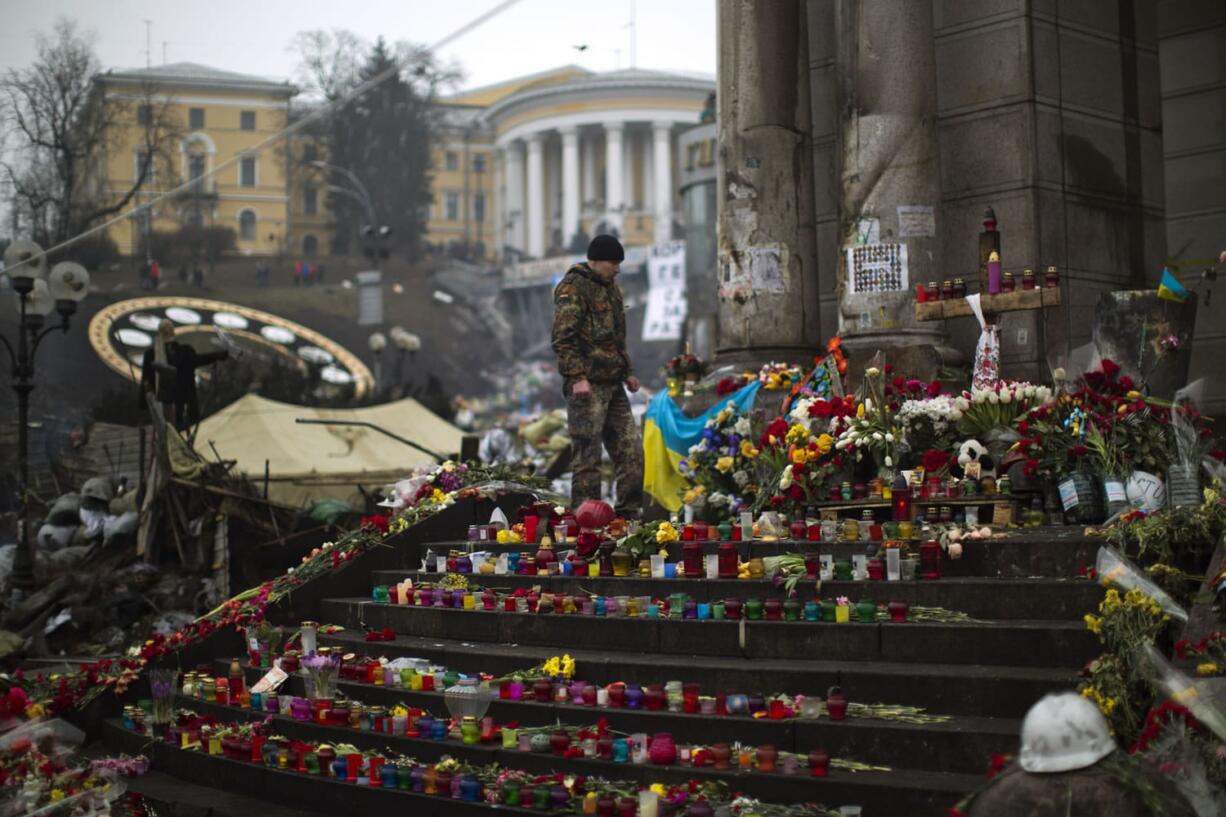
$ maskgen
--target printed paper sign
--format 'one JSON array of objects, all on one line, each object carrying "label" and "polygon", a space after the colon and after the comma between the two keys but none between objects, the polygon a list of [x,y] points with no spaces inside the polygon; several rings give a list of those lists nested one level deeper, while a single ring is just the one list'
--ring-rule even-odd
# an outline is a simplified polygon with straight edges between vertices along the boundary
[{"label": "printed paper sign", "polygon": [[687,310],[684,242],[671,242],[652,246],[647,259],[648,285],[647,299],[642,336],[643,341],[679,340],[682,336]]},{"label": "printed paper sign", "polygon": [[934,208],[930,206],[918,205],[900,205],[896,207],[899,225],[899,237],[931,237],[936,235]]},{"label": "printed paper sign", "polygon": [[851,294],[867,294],[904,291],[908,289],[907,248],[905,244],[869,244],[861,246],[854,246],[845,248],[848,287]]}]

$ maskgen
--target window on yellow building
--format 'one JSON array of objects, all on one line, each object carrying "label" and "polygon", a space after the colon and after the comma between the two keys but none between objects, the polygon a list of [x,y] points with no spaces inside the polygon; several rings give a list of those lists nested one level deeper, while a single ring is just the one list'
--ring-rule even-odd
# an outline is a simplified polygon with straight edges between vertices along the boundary
[{"label": "window on yellow building", "polygon": [[254,240],[256,237],[256,215],[254,211],[248,209],[241,212],[239,216],[240,234],[240,238],[244,240]]},{"label": "window on yellow building", "polygon": [[152,105],[144,104],[137,107],[137,120],[139,125],[146,126],[150,125],[152,121]]},{"label": "window on yellow building", "polygon": [[459,162],[457,153],[448,150],[445,155],[445,170],[452,171],[458,170],[458,166]]},{"label": "window on yellow building", "polygon": [[445,209],[445,218],[449,221],[455,221],[459,220],[459,202],[460,198],[459,193],[455,192],[446,192]]},{"label": "window on yellow building", "polygon": [[318,160],[318,152],[316,144],[313,142],[307,142],[303,148],[303,159],[304,163],[310,163]]},{"label": "window on yellow building", "polygon": [[203,108],[191,108],[189,111],[189,127],[192,129],[200,129],[205,127],[205,112]]},{"label": "window on yellow building", "polygon": [[256,187],[256,157],[245,157],[241,159],[240,172],[240,185],[243,187]]},{"label": "window on yellow building", "polygon": [[303,212],[307,215],[314,215],[318,213],[318,189],[312,185],[307,185],[303,191]]},{"label": "window on yellow building", "polygon": [[473,200],[473,217],[476,222],[481,223],[485,221],[485,211],[486,207],[485,194],[481,193],[475,193]]},{"label": "window on yellow building", "polygon": [[486,155],[482,153],[473,154],[472,162],[473,160],[473,171],[477,173],[483,173],[486,169]]},{"label": "window on yellow building", "polygon": [[135,173],[134,177],[137,181],[143,179],[143,184],[149,184],[155,181],[156,169],[155,154],[150,150],[138,150],[136,154],[135,169]]},{"label": "window on yellow building", "polygon": [[256,128],[256,111],[240,111],[240,129],[246,131],[254,131]]}]

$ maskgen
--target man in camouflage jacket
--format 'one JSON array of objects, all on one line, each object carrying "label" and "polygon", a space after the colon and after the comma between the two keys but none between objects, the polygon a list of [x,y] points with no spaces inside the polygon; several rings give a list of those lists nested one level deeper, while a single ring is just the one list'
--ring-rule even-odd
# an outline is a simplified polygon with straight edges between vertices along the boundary
[{"label": "man in camouflage jacket", "polygon": [[625,309],[620,291],[615,282],[625,252],[616,238],[602,234],[593,239],[587,251],[588,261],[571,267],[554,291],[555,308],[552,339],[568,403],[568,423],[572,444],[572,504],[577,507],[584,499],[601,499],[600,463],[602,441],[614,462],[618,492],[616,508],[623,515],[638,517],[642,509],[643,455],[640,432],[632,414],[625,388],[635,393],[640,387],[626,349]]}]

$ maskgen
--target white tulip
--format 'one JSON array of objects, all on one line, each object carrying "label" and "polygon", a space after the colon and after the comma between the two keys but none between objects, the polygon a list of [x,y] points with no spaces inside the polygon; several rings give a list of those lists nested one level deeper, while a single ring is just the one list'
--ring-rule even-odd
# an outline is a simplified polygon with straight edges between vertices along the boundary
[{"label": "white tulip", "polygon": [[884,441],[884,435],[880,432],[873,432],[872,438],[877,441]]},{"label": "white tulip", "polygon": [[894,435],[891,433],[886,433],[885,436],[885,441],[888,442],[894,442]]},{"label": "white tulip", "polygon": [[999,404],[1000,400],[999,395],[994,392],[990,392],[987,397],[987,401],[992,405]]},{"label": "white tulip", "polygon": [[1008,404],[1012,401],[1013,397],[1010,391],[1007,389],[1001,392],[999,399],[1002,404]]}]

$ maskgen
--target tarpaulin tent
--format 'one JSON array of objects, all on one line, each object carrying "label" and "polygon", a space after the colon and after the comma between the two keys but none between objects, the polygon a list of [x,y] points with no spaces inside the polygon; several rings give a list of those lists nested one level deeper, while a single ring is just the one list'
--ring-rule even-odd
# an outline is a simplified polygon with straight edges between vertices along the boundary
[{"label": "tarpaulin tent", "polygon": [[238,462],[234,470],[243,473],[257,485],[262,485],[267,461],[269,477],[269,499],[285,505],[299,506],[323,499],[341,499],[360,509],[363,500],[357,486],[374,487],[405,477],[415,467],[434,463],[429,455],[370,428],[296,423],[296,418],[358,421],[372,424],[446,457],[460,451],[462,432],[412,399],[356,409],[325,409],[287,404],[248,394],[201,422],[195,437],[195,448],[205,459],[214,459],[214,447],[221,458]]}]

